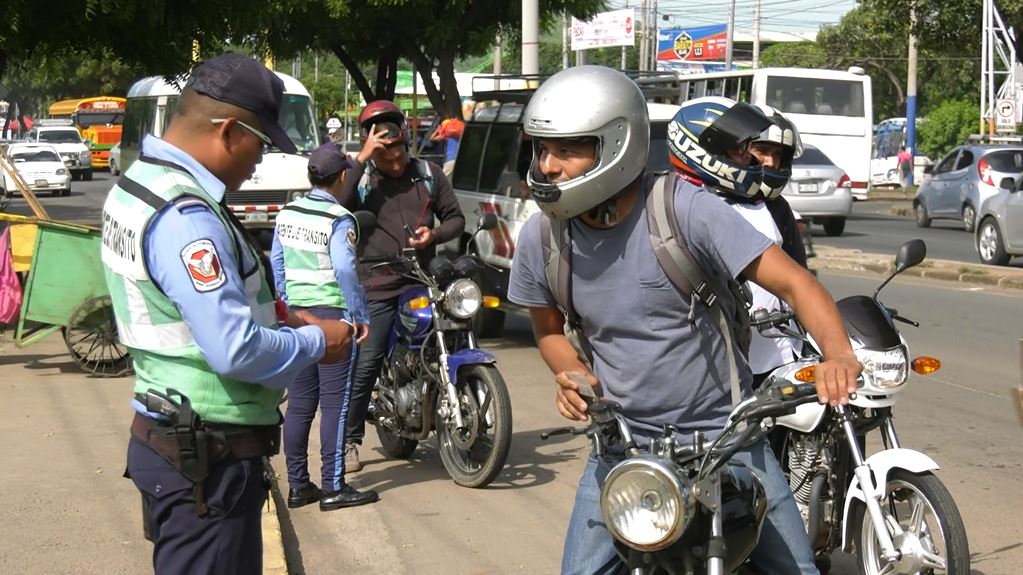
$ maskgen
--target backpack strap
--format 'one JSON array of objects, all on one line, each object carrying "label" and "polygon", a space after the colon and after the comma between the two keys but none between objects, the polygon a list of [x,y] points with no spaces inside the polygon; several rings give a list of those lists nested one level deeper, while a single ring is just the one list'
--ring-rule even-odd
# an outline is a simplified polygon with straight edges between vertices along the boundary
[{"label": "backpack strap", "polygon": [[428,197],[432,201],[434,198],[435,189],[433,172],[429,162],[422,159],[417,158],[415,159],[417,170],[419,173],[419,177],[414,179],[415,182],[423,184],[426,188]]},{"label": "backpack strap", "polygon": [[[737,405],[742,400],[735,346],[737,341],[731,320],[726,316],[719,300],[693,256],[679,226],[674,203],[677,175],[660,175],[647,197],[647,218],[650,236],[655,255],[664,273],[682,296],[690,300],[689,320],[694,323],[697,301],[706,305],[724,338],[729,365],[729,381],[732,405]],[[748,313],[744,308],[738,313]]]},{"label": "backpack strap", "polygon": [[553,220],[544,214],[540,214],[541,242],[545,274],[548,286],[559,310],[565,318],[564,332],[569,341],[582,359],[592,366],[592,349],[582,331],[580,318],[574,309],[572,300],[571,261],[571,244],[570,223],[558,220]]},{"label": "backpack strap", "polygon": [[[433,202],[435,195],[435,177],[428,161],[417,158],[413,158],[413,162],[418,175],[412,178],[414,184],[422,184],[426,189],[429,200]],[[357,194],[361,204],[365,199],[379,183],[380,175],[372,162],[367,162],[366,166],[360,179],[357,185]]]}]

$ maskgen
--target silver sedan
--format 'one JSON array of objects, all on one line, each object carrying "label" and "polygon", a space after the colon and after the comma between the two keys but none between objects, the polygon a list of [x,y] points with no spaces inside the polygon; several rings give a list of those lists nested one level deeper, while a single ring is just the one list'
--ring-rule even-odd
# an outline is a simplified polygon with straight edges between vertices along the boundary
[{"label": "silver sedan", "polygon": [[846,219],[851,212],[853,200],[850,180],[847,174],[818,149],[806,144],[801,156],[794,159],[791,178],[783,193],[793,210],[799,213],[805,222],[822,223],[827,236],[840,236],[844,230]]}]

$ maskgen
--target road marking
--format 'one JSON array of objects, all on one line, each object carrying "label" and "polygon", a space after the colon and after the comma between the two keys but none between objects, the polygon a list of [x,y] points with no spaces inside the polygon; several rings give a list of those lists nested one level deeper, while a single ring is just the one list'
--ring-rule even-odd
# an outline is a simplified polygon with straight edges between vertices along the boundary
[{"label": "road marking", "polygon": [[931,380],[944,385],[962,390],[976,393],[998,399],[1005,399],[1007,396],[994,393],[947,381],[941,379],[930,374],[926,379]]}]

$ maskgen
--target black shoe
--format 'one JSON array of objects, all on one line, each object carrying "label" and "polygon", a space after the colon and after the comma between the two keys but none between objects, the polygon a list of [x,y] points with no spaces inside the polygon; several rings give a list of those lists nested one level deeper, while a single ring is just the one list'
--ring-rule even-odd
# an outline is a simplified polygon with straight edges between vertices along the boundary
[{"label": "black shoe", "polygon": [[306,485],[298,489],[289,488],[289,494],[287,502],[288,508],[298,508],[321,500],[325,493],[313,483],[307,483]]},{"label": "black shoe", "polygon": [[368,490],[360,492],[350,485],[346,484],[339,491],[331,492],[325,492],[323,497],[320,499],[319,506],[321,511],[329,511],[342,508],[359,506],[375,502],[379,500],[379,496],[377,492],[372,490]]}]

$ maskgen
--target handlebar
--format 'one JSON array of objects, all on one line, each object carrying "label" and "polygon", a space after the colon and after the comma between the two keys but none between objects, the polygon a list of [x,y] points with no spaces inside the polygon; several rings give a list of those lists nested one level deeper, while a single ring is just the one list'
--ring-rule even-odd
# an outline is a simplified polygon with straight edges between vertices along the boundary
[{"label": "handlebar", "polygon": [[763,328],[774,327],[788,322],[796,317],[795,313],[791,311],[774,310],[769,312],[765,309],[756,309],[751,316],[751,326],[754,328]]},{"label": "handlebar", "polygon": [[911,325],[915,327],[919,327],[921,325],[917,322],[899,315],[897,309],[885,306],[885,308],[889,314],[894,320]]}]

